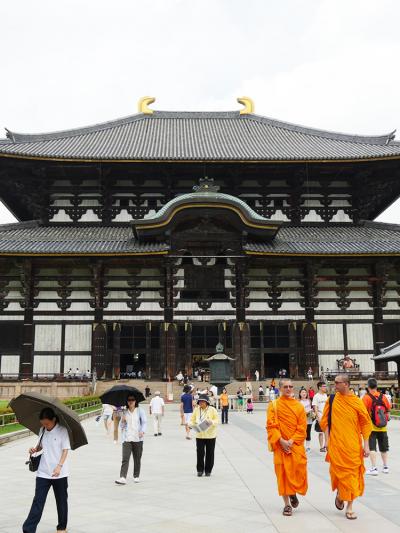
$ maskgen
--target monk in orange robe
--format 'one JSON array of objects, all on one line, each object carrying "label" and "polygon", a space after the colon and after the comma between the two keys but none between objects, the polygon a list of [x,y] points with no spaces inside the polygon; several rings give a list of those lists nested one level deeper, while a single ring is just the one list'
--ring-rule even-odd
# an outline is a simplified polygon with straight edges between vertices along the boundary
[{"label": "monk in orange robe", "polygon": [[292,508],[298,507],[299,501],[296,494],[306,495],[307,489],[307,461],[304,443],[306,437],[307,423],[305,410],[302,404],[293,397],[293,385],[290,379],[284,379],[279,382],[281,397],[269,403],[267,418],[267,429],[269,446],[274,454],[274,464],[278,485],[278,494],[283,497],[284,503],[283,516],[292,516]]},{"label": "monk in orange robe", "polygon": [[[371,418],[363,402],[350,389],[350,382],[348,374],[339,374],[335,379],[336,393],[333,398],[332,407],[330,407],[330,401],[326,402],[320,425],[323,431],[325,431],[328,444],[328,451],[325,460],[330,463],[330,471],[332,490],[337,490],[335,505],[339,510],[344,510],[344,502],[347,502],[346,513],[346,518],[353,520],[357,518],[353,510],[353,500],[364,493],[364,457],[369,457],[369,438],[372,428]],[[331,425],[329,429],[329,414],[331,408]]]}]

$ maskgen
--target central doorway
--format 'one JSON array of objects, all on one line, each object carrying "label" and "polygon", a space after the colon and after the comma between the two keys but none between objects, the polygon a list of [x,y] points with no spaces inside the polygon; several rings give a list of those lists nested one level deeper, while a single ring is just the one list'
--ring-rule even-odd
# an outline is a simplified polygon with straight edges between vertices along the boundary
[{"label": "central doorway", "polygon": [[285,369],[287,372],[286,376],[289,376],[289,353],[268,353],[264,355],[264,360],[265,378],[279,378],[279,369]]},{"label": "central doorway", "polygon": [[146,369],[146,324],[121,324],[120,345],[120,368],[121,376],[126,377],[137,377],[139,371],[144,373]]}]

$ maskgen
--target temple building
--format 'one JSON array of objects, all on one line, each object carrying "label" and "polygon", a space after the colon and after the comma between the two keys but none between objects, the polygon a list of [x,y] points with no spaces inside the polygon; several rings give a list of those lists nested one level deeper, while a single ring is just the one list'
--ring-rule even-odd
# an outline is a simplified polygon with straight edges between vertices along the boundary
[{"label": "temple building", "polygon": [[0,140],[0,198],[20,222],[0,226],[0,374],[4,376],[63,375],[70,369],[96,370],[99,377],[116,377],[122,373],[141,370],[151,379],[158,380],[206,366],[205,359],[214,354],[217,342],[223,343],[225,353],[234,358],[234,377],[240,379],[259,371],[262,377],[273,377],[279,368],[286,368],[292,377],[304,377],[310,365],[316,375],[320,368],[337,369],[338,361],[348,354],[362,372],[396,370],[396,363],[378,357],[382,348],[400,340],[400,226],[372,221],[400,195],[400,142],[395,141],[393,133],[381,136],[361,136],[323,131],[255,115],[250,98],[238,99],[244,108],[233,112],[183,112],[157,111],[149,107],[155,99],[142,98],[138,114],[89,127],[43,134],[22,134],[7,130],[6,138]]}]

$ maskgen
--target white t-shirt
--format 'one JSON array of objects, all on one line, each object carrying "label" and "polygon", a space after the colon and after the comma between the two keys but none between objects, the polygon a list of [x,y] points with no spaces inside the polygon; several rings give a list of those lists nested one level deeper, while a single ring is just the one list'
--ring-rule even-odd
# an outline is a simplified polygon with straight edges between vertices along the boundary
[{"label": "white t-shirt", "polygon": [[152,414],[162,414],[162,409],[164,406],[164,400],[159,396],[154,396],[150,402],[150,406]]},{"label": "white t-shirt", "polygon": [[68,475],[68,456],[63,465],[60,474],[57,478],[53,478],[52,474],[57,465],[59,464],[63,450],[71,450],[69,435],[67,429],[63,426],[57,424],[51,431],[45,430],[41,443],[43,451],[37,472],[38,477],[49,479],[57,479],[69,476]]},{"label": "white t-shirt", "polygon": [[139,409],[137,408],[132,412],[128,409],[126,410],[125,415],[127,425],[126,432],[126,436],[125,441],[136,442],[140,442],[139,431]]},{"label": "white t-shirt", "polygon": [[320,393],[316,393],[314,396],[312,403],[312,407],[317,406],[317,411],[319,420],[321,418],[324,410],[325,404],[328,398],[327,394]]},{"label": "white t-shirt", "polygon": [[114,411],[113,406],[112,406],[108,404],[104,404],[103,407],[103,415],[106,416],[112,416]]}]

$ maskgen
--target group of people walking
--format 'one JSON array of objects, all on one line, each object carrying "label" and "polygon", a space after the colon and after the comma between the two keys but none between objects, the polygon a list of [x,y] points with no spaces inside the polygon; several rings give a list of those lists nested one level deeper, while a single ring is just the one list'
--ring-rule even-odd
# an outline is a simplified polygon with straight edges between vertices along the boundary
[{"label": "group of people walking", "polygon": [[376,457],[377,444],[383,460],[383,473],[389,473],[387,454],[389,448],[387,434],[387,422],[389,418],[390,406],[388,400],[377,389],[377,381],[373,378],[368,379],[367,393],[362,400],[351,390],[348,372],[336,375],[335,382],[336,394],[327,395],[325,382],[318,383],[318,392],[310,403],[306,389],[299,390],[299,400],[294,397],[292,380],[282,379],[280,383],[280,397],[268,405],[267,428],[269,448],[274,454],[274,465],[278,486],[278,492],[284,500],[283,516],[291,516],[294,509],[300,505],[297,495],[305,495],[308,489],[307,474],[307,457],[304,442],[309,446],[312,422],[316,419],[316,430],[319,435],[321,453],[326,451],[326,460],[330,465],[330,474],[332,490],[336,492],[334,503],[337,510],[345,510],[346,519],[355,520],[357,516],[353,509],[353,501],[364,493],[364,458],[371,457],[372,466],[367,473],[377,476]]}]

